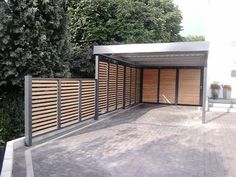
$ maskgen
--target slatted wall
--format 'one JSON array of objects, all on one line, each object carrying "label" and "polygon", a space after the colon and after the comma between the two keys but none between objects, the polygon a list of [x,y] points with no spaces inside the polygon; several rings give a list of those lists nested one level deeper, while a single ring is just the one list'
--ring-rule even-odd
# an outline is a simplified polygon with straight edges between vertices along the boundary
[{"label": "slatted wall", "polygon": [[158,69],[143,69],[143,99],[142,97],[143,102],[152,103],[157,103],[158,87]]},{"label": "slatted wall", "polygon": [[159,94],[159,103],[171,104],[175,104],[176,94],[176,73],[177,73],[176,69],[160,69],[160,81],[159,85],[160,89]]},{"label": "slatted wall", "polygon": [[140,69],[136,69],[136,100],[135,98],[136,103],[139,103],[141,101],[140,98],[140,94],[141,88],[140,90],[141,86],[141,74]]},{"label": "slatted wall", "polygon": [[83,120],[94,117],[95,115],[95,96],[96,90],[95,92],[96,86],[95,80],[81,80],[81,103],[80,101],[81,107],[81,120]]},{"label": "slatted wall", "polygon": [[128,66],[100,61],[99,61],[98,84],[98,92],[96,92],[96,79],[74,79],[60,78],[56,79],[42,78],[33,78],[30,76],[26,76],[26,81],[25,92],[27,96],[26,100],[25,109],[27,114],[26,119],[32,121],[27,123],[33,127],[29,128],[26,130],[31,132],[32,137],[39,135],[88,119],[98,115],[96,111],[97,109],[100,114],[129,106],[136,103],[140,102],[140,86],[141,82],[140,69]]},{"label": "slatted wall", "polygon": [[124,66],[120,65],[118,65],[118,74],[117,78],[118,76],[117,81],[117,108],[122,108],[123,106],[123,92],[124,88],[123,90],[124,84]]},{"label": "slatted wall", "polygon": [[32,125],[32,136],[38,135],[70,125],[87,119],[95,116],[95,93],[96,83],[94,79],[85,79],[81,80],[67,79],[45,79],[33,78],[32,82],[29,86],[31,90],[31,95],[29,96],[29,100],[32,104],[30,105],[31,109]]},{"label": "slatted wall", "polygon": [[117,94],[116,87],[116,83],[117,69],[116,71],[117,67],[116,64],[114,64],[110,63],[109,66],[109,84],[108,82],[109,86],[109,95],[108,93],[109,99],[109,106],[108,111],[112,111],[116,109],[116,92]]},{"label": "slatted wall", "polygon": [[135,88],[136,80],[136,68],[131,68],[131,104],[134,104],[135,102],[135,93],[136,95],[135,91],[136,92]]},{"label": "slatted wall", "polygon": [[126,67],[125,78],[125,106],[129,106],[131,103],[131,98],[130,100],[131,96],[131,69],[130,67]]},{"label": "slatted wall", "polygon": [[[78,121],[79,117],[79,112],[80,92],[80,82],[75,80],[76,81],[62,80],[57,82],[61,82],[61,101],[59,110],[60,108],[61,110],[61,126],[64,126],[75,123]],[[60,94],[59,92],[58,94]],[[59,95],[58,96],[59,98]]]},{"label": "slatted wall", "polygon": [[32,80],[32,130],[33,134],[39,133],[40,132],[44,132],[46,128],[46,130],[53,130],[57,129],[57,111],[58,105],[57,107],[58,101],[57,97],[58,89],[58,81],[56,80],[40,80],[34,79],[36,80]]},{"label": "slatted wall", "polygon": [[99,74],[98,78],[99,88],[99,113],[103,113],[115,110],[121,108],[129,106],[133,104],[141,102],[140,101],[140,77],[141,79],[140,73],[140,69],[134,68],[135,67],[126,66],[119,64],[110,63],[102,61],[99,61]]},{"label": "slatted wall", "polygon": [[184,104],[199,105],[200,103],[200,99],[201,81],[201,70],[199,69],[179,69],[179,83],[178,88],[179,86],[178,93],[178,104]]},{"label": "slatted wall", "polygon": [[105,113],[107,110],[107,102],[108,94],[107,96],[108,90],[107,91],[108,87],[108,64],[109,63],[105,62],[100,61],[99,64],[99,77],[98,75],[99,83],[99,113]]}]

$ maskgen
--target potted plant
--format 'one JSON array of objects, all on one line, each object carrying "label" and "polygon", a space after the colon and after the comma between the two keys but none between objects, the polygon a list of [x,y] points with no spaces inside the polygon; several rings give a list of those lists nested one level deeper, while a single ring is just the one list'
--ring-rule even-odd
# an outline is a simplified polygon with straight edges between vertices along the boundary
[{"label": "potted plant", "polygon": [[222,86],[223,88],[223,98],[226,99],[230,99],[231,98],[231,94],[232,88],[230,85],[224,85]]},{"label": "potted plant", "polygon": [[211,95],[213,99],[217,99],[219,96],[219,92],[221,87],[220,86],[218,82],[214,82],[210,85],[211,91]]}]

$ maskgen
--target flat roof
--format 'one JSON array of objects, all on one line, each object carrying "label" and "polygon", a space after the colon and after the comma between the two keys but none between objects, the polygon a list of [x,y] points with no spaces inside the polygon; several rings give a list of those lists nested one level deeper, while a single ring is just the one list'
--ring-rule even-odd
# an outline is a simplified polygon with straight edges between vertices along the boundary
[{"label": "flat roof", "polygon": [[96,55],[100,55],[136,65],[145,66],[202,66],[206,65],[206,61],[208,53],[209,47],[209,42],[203,41],[197,42],[184,42],[162,43],[135,44],[110,45],[94,46],[94,51],[92,52]]}]

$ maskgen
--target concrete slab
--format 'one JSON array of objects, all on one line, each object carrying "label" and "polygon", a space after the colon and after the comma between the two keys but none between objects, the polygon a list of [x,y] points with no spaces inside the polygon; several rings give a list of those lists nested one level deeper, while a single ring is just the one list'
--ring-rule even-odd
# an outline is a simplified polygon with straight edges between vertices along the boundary
[{"label": "concrete slab", "polygon": [[[210,177],[214,176],[227,177],[232,177],[236,176],[236,171],[235,167],[236,161],[235,153],[236,143],[235,135],[236,131],[236,113],[221,113],[207,112],[207,124],[201,124],[201,111],[195,107],[172,106],[164,106],[143,104],[86,128],[49,142],[31,147],[18,149],[15,154],[15,161],[13,171],[13,176],[32,176],[39,177],[43,176],[52,177],[118,177],[180,177]],[[31,159],[32,165],[29,164]]]}]

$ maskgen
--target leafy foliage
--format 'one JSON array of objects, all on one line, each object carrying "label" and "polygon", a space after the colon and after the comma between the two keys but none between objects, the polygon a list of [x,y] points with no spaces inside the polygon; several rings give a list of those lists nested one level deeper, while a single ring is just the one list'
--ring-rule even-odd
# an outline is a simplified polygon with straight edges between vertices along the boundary
[{"label": "leafy foliage", "polygon": [[158,42],[167,42],[178,41],[182,39],[179,33],[181,29],[180,25],[182,18],[181,14],[177,7],[173,4],[172,0],[93,0],[69,0],[69,11],[71,19],[70,24],[72,46],[73,48],[73,55],[72,70],[84,74],[89,73],[88,76],[92,76],[94,65],[93,67],[94,60],[92,60],[92,46],[98,44],[98,45],[110,43],[135,43]]},{"label": "leafy foliage", "polygon": [[[0,76],[0,98],[1,122],[5,116],[5,118],[1,125],[5,125],[8,130],[9,134],[5,136],[4,141],[20,135],[20,132],[23,132],[23,106],[19,107],[23,104],[23,93],[24,76],[30,74],[35,77],[61,77],[69,75],[69,51],[68,27],[67,23],[68,19],[66,11],[67,11],[63,0],[51,1],[53,0],[8,0],[6,3],[4,0],[0,0]],[[6,131],[1,126],[1,133]]]},{"label": "leafy foliage", "polygon": [[205,41],[205,36],[199,35],[189,35],[185,37],[183,37],[183,41],[189,42],[194,41]]}]

